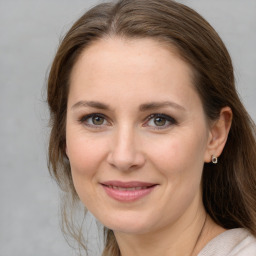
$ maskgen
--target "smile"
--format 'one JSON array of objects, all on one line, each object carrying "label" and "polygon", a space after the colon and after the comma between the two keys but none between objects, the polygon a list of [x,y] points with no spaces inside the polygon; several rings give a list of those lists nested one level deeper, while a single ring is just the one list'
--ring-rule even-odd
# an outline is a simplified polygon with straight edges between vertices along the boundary
[{"label": "smile", "polygon": [[108,196],[115,200],[122,202],[132,202],[140,199],[146,196],[152,192],[157,185],[157,184],[148,183],[142,182],[127,182],[113,181],[109,181],[107,182],[101,183],[102,186]]},{"label": "smile", "polygon": [[130,191],[139,190],[146,189],[149,187],[132,187],[128,188],[113,186],[107,186],[108,188],[124,191]]}]

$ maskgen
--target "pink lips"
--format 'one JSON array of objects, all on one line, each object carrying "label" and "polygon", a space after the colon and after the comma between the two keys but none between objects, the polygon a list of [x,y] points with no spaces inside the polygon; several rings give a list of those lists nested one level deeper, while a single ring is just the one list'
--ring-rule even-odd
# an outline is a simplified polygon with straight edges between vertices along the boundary
[{"label": "pink lips", "polygon": [[152,192],[152,191],[156,186],[157,184],[143,182],[133,181],[129,182],[113,181],[102,182],[101,184],[108,195],[112,198],[119,201],[127,202],[131,202],[139,199],[147,195]]}]

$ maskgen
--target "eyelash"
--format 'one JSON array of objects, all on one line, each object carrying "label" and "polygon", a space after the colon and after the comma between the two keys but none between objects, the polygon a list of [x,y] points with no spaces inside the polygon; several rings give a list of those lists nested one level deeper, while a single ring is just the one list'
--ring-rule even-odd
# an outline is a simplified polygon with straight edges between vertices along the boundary
[{"label": "eyelash", "polygon": [[83,117],[79,119],[79,122],[89,127],[96,128],[102,128],[103,125],[107,125],[106,124],[102,124],[98,125],[94,124],[89,124],[88,121],[90,118],[94,118],[99,117],[103,119],[104,119],[103,122],[107,121],[109,123],[107,120],[106,116],[102,114],[98,113],[94,113],[90,114],[87,115],[83,116],[81,116]]},{"label": "eyelash", "polygon": [[[153,129],[158,130],[165,129],[173,125],[177,124],[177,122],[175,119],[170,116],[165,114],[155,113],[156,114],[152,114],[146,118],[144,124],[143,122],[143,127],[150,127]],[[102,128],[102,126],[109,125],[109,121],[107,120],[106,116],[100,113],[92,113],[87,115],[86,115],[79,119],[79,122],[89,127],[100,129],[98,128]],[[103,122],[107,122],[107,124],[98,124],[100,125],[95,124],[91,123],[93,124],[88,123],[88,120],[91,118],[95,118],[98,117],[103,119]],[[153,122],[155,118],[160,118],[165,122],[164,125],[156,126],[158,125],[152,126],[148,125],[148,123],[152,120]],[[165,123],[167,122],[168,124]]]},{"label": "eyelash", "polygon": [[173,125],[177,124],[177,122],[174,118],[170,116],[165,114],[155,113],[156,114],[151,114],[150,116],[146,118],[146,125],[142,124],[144,125],[142,126],[150,126],[148,125],[147,125],[151,120],[153,121],[154,119],[159,118],[163,119],[166,122],[168,122],[168,124],[165,124],[161,126],[154,125],[156,126],[152,126],[151,125],[152,129],[158,130],[165,129]]}]

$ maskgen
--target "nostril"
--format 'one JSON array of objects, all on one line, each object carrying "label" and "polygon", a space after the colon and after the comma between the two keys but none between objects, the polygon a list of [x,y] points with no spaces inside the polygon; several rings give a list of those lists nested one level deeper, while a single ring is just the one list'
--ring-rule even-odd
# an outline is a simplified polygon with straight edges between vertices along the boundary
[{"label": "nostril", "polygon": [[143,155],[141,153],[137,152],[129,153],[130,154],[125,153],[121,154],[120,152],[113,152],[109,154],[107,158],[108,163],[113,167],[121,171],[134,170],[140,168],[144,165],[145,161],[145,159]]},{"label": "nostril", "polygon": [[140,141],[133,126],[126,124],[128,123],[124,123],[119,125],[115,132],[110,143],[110,150],[107,159],[108,162],[111,166],[123,171],[130,170],[134,170],[139,168],[144,165],[145,159],[142,153]]}]

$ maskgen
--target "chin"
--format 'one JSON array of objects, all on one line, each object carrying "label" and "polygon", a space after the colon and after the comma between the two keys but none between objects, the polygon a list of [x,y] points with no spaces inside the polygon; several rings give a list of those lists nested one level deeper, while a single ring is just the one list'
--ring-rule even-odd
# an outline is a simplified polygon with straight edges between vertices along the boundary
[{"label": "chin", "polygon": [[103,225],[109,229],[114,230],[112,231],[117,232],[129,234],[143,234],[147,233],[152,230],[153,226],[153,221],[152,219],[150,220],[144,216],[143,216],[136,214],[127,214],[127,213],[123,215],[119,214],[119,215],[114,217],[112,216],[106,217],[108,216],[104,216],[104,218],[100,220],[100,221]]},{"label": "chin", "polygon": [[108,228],[114,231],[115,232],[128,234],[139,235],[145,234],[151,231],[151,230],[148,225],[146,226],[135,223],[133,223],[132,227],[131,225],[127,225],[123,224],[123,225],[119,223],[118,225],[105,226]]}]

